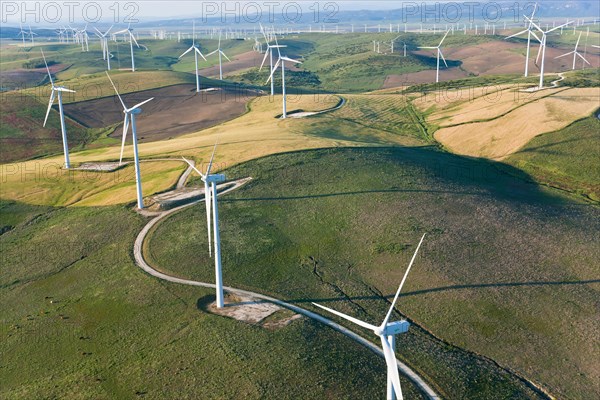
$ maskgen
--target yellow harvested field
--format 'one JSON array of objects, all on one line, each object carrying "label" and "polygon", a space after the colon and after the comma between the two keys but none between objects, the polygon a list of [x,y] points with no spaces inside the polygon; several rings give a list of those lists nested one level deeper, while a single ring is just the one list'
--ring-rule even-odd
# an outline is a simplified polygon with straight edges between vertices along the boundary
[{"label": "yellow harvested field", "polygon": [[432,111],[436,113],[445,111],[451,108],[459,107],[466,104],[477,103],[481,101],[489,102],[497,98],[503,98],[504,96],[497,93],[516,89],[516,85],[506,84],[504,85],[496,85],[475,87],[467,86],[457,89],[442,89],[427,93],[421,96],[415,97],[412,101],[414,106],[422,112],[428,111]]},{"label": "yellow harvested field", "polygon": [[505,115],[490,121],[472,123],[440,129],[435,134],[435,138],[450,150],[455,153],[464,155],[494,159],[501,159],[515,152],[536,136],[563,128],[576,120],[589,115],[600,106],[600,91],[596,88],[574,88],[559,92],[517,108]]},{"label": "yellow harvested field", "polygon": [[[357,144],[350,141],[326,139],[304,134],[302,129],[308,119],[290,119],[282,120],[275,117],[281,113],[281,96],[269,97],[258,97],[250,103],[250,112],[236,119],[215,127],[169,140],[139,144],[140,158],[144,159],[165,157],[177,159],[184,156],[194,159],[200,163],[209,159],[214,143],[219,140],[219,148],[215,158],[216,166],[221,168],[266,155],[302,149],[338,146],[351,146]],[[132,165],[112,173],[96,173],[80,171],[65,172],[59,168],[64,160],[63,155],[11,164],[0,165],[0,199],[15,200],[31,204],[43,204],[59,206],[74,205],[101,205],[129,203],[135,200],[135,182]],[[185,168],[180,161],[155,161],[141,164],[144,197],[165,190],[174,185],[178,177]],[[338,96],[307,95],[288,97],[288,111],[299,109],[307,111],[317,111],[335,106],[339,100]],[[75,165],[85,162],[119,160],[120,146],[100,148],[71,153],[71,162]],[[126,146],[124,156],[132,158],[132,146]]]},{"label": "yellow harvested field", "polygon": [[510,88],[485,95],[472,101],[462,102],[457,105],[450,105],[429,116],[428,121],[441,127],[444,127],[485,120],[496,118],[516,108],[537,100],[565,90],[565,88],[558,88],[532,92],[522,92],[514,88]]}]

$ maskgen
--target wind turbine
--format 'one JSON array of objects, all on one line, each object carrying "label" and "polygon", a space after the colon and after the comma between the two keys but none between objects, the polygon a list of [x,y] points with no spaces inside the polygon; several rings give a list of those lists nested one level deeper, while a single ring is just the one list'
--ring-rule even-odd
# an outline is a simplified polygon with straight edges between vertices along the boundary
[{"label": "wind turbine", "polygon": [[32,47],[34,44],[34,35],[38,35],[37,34],[33,32],[30,25],[29,26],[29,34],[31,39]]},{"label": "wind turbine", "polygon": [[571,54],[573,54],[573,59],[572,70],[575,70],[575,66],[577,58],[578,57],[580,57],[583,61],[589,65],[592,65],[585,58],[582,54],[577,51],[579,42],[581,38],[582,32],[580,32],[578,39],[575,46],[575,49],[572,51],[559,56],[555,57],[555,59],[567,56]]},{"label": "wind turbine", "polygon": [[214,51],[208,54],[207,55],[207,56],[211,56],[213,54],[218,53],[219,55],[219,60],[220,76],[220,80],[223,80],[222,63],[222,56],[223,56],[229,61],[231,61],[227,56],[222,50],[220,46],[221,44],[221,32],[219,32],[219,37],[218,48]]},{"label": "wind turbine", "polygon": [[525,19],[531,23],[541,34],[542,32],[542,37],[540,42],[540,46],[536,60],[536,65],[541,56],[540,73],[540,77],[538,89],[542,89],[543,87],[544,66],[545,62],[545,54],[547,39],[547,34],[570,24],[570,21],[566,23],[547,30],[545,31],[541,28],[532,20],[525,16]]},{"label": "wind turbine", "polygon": [[526,56],[525,71],[524,76],[528,78],[528,68],[529,62],[530,50],[531,36],[535,37],[541,44],[541,40],[535,33],[532,29],[532,25],[531,21],[533,20],[537,7],[537,3],[535,3],[533,11],[531,16],[530,21],[526,29],[524,30],[509,36],[504,39],[506,40],[518,36],[524,33],[528,33],[527,41]]},{"label": "wind turbine", "polygon": [[189,52],[193,50],[194,50],[195,64],[196,86],[196,92],[200,92],[199,74],[198,69],[198,55],[199,55],[206,61],[205,57],[199,49],[195,42],[195,22],[194,20],[193,25],[192,46],[188,49],[181,55],[179,56],[179,60]]},{"label": "wind turbine", "polygon": [[74,90],[67,89],[61,86],[55,86],[53,81],[42,49],[41,51],[51,84],[51,91],[50,98],[43,126],[45,127],[49,114],[51,108],[56,97],[58,100],[61,128],[63,147],[65,163],[64,165],[66,169],[70,169],[70,163],[68,146],[66,132],[66,126],[64,117],[64,113],[62,99],[62,93],[65,92],[75,93]]},{"label": "wind turbine", "polygon": [[117,90],[107,70],[106,74],[110,81],[123,107],[124,117],[122,144],[119,164],[122,163],[123,154],[126,137],[130,122],[131,124],[132,136],[132,140],[134,152],[135,171],[136,177],[137,201],[138,209],[144,209],[143,201],[141,176],[139,164],[139,157],[137,143],[136,116],[142,112],[141,106],[146,103],[154,99],[154,97],[137,104],[131,108],[127,108]]},{"label": "wind turbine", "polygon": [[278,59],[271,71],[271,73],[266,83],[272,82],[274,74],[279,66],[281,66],[282,89],[283,103],[283,109],[282,118],[287,118],[286,101],[285,75],[285,61],[288,61],[294,64],[299,64],[302,62],[281,55],[276,36],[275,38],[276,46],[278,53]]},{"label": "wind turbine", "polygon": [[129,28],[116,32],[115,31],[115,35],[123,33],[127,33],[129,36],[130,48],[131,54],[132,68],[132,72],[136,71],[135,70],[135,64],[133,48],[133,42],[136,42],[135,43],[138,48],[140,47],[135,37],[132,32],[134,28],[130,28],[130,26],[127,27]]},{"label": "wind turbine", "polygon": [[25,45],[25,36],[29,34],[27,31],[24,31],[22,25],[20,25],[20,31],[17,35],[17,36],[20,35],[22,36],[22,44]]},{"label": "wind turbine", "polygon": [[447,68],[449,66],[448,65],[443,55],[441,50],[441,46],[442,44],[449,32],[449,30],[448,30],[438,45],[439,46],[431,47],[418,47],[421,49],[435,49],[437,52],[437,58],[436,79],[436,83],[439,82],[440,56]]},{"label": "wind turbine", "polygon": [[103,54],[103,60],[107,60],[107,70],[110,70],[110,55],[108,47],[108,35],[113,26],[112,24],[111,26],[107,31],[103,33],[95,27],[93,28],[97,31],[96,35],[100,38]]},{"label": "wind turbine", "polygon": [[[260,27],[266,42],[267,47],[267,51],[266,51],[261,64],[259,71],[261,71],[264,64],[268,54],[270,61],[270,70],[273,71],[273,49],[277,49],[279,56],[280,54],[280,48],[288,47],[284,45],[272,45],[269,43],[269,39],[261,23]],[[271,96],[275,95],[274,94],[274,80],[271,80]]]},{"label": "wind turbine", "polygon": [[[221,174],[210,174],[217,146],[216,143],[205,175],[200,171],[188,159],[182,158],[201,176],[205,189],[205,201],[207,221],[208,238],[209,248],[209,255],[211,255],[211,241],[214,240],[215,252],[214,251],[215,266],[216,300],[217,308],[222,308],[224,304],[221,259],[220,236],[219,229],[217,195],[217,184],[226,181],[225,175]],[[211,238],[211,212],[212,214],[212,228],[213,238]]]},{"label": "wind turbine", "polygon": [[316,306],[362,327],[373,331],[380,339],[387,366],[387,400],[403,399],[399,378],[398,367],[395,352],[395,335],[408,332],[410,324],[408,321],[404,320],[389,322],[392,313],[401,291],[425,236],[424,233],[415,251],[396,293],[392,303],[381,325],[377,326],[368,323],[321,305],[313,303]]}]

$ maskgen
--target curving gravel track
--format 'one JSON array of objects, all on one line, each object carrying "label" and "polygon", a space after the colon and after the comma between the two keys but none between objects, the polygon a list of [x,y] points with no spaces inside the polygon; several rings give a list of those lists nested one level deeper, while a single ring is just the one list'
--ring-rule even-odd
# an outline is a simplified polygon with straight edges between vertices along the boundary
[{"label": "curving gravel track", "polygon": [[[154,218],[149,221],[140,232],[135,240],[133,252],[136,264],[147,273],[162,280],[185,285],[209,288],[215,288],[215,284],[174,277],[156,270],[147,263],[143,254],[143,246],[149,232],[155,226],[170,215],[202,201],[198,200],[160,213],[153,213]],[[275,298],[258,293],[224,286],[224,290],[230,293],[249,296],[273,303],[277,305],[322,323],[335,330],[345,335],[356,342],[364,346],[384,359],[383,351],[377,346],[363,337],[325,317],[297,306]],[[399,371],[415,384],[428,399],[441,399],[426,382],[405,364],[398,360]],[[220,196],[238,188],[248,182],[251,178],[236,181],[233,186],[219,193]],[[183,187],[187,178],[193,169],[189,166],[178,182],[177,187]]]}]

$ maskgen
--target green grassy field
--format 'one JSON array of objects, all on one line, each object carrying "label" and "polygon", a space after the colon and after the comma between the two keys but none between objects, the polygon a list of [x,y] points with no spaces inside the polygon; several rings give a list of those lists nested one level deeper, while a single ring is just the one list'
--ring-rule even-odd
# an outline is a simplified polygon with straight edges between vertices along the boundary
[{"label": "green grassy field", "polygon": [[[297,320],[283,329],[269,330],[205,312],[198,305],[211,296],[212,291],[161,282],[145,274],[133,264],[131,250],[135,236],[145,220],[124,207],[68,208],[32,207],[17,203],[2,202],[0,206],[1,225],[14,227],[0,235],[3,268],[0,274],[0,299],[4,305],[0,322],[0,348],[2,359],[0,396],[4,399],[45,398],[102,399],[172,398],[183,399],[218,399],[222,398],[279,399],[367,398],[385,390],[384,361],[331,331],[306,319]],[[420,398],[410,384],[403,380],[403,386],[411,398]]]},{"label": "green grassy field", "polygon": [[[59,113],[55,110],[51,110],[46,127],[42,126],[48,104],[43,104],[31,96],[23,93],[10,92],[0,95],[0,106],[2,110],[0,117],[0,163],[4,163],[35,158],[63,152]],[[70,150],[77,150],[85,147],[101,136],[104,129],[87,129],[67,118],[66,121]]]},{"label": "green grassy field", "polygon": [[[228,285],[252,288],[308,306],[315,300],[374,323],[380,320],[422,232],[428,233],[422,254],[418,259],[397,310],[445,341],[441,342],[417,327],[399,339],[399,356],[435,384],[446,398],[535,398],[521,383],[474,353],[483,355],[535,382],[560,398],[581,398],[600,393],[594,361],[599,353],[589,336],[594,324],[599,282],[594,264],[600,249],[593,239],[598,228],[598,209],[573,203],[557,194],[499,171],[493,164],[449,155],[430,148],[332,149],[273,156],[252,161],[226,171],[229,178],[251,176],[255,178],[250,184],[220,201],[224,278]],[[195,279],[212,281],[212,265],[206,250],[203,207],[195,206],[175,215],[158,227],[147,247],[150,258],[161,269]]]},{"label": "green grassy field", "polygon": [[520,150],[508,158],[506,162],[532,175],[537,181],[588,197],[596,202],[600,201],[600,171],[598,167],[598,160],[600,156],[600,138],[598,134],[600,130],[600,120],[594,115],[587,118],[577,121],[563,129],[536,137]]}]

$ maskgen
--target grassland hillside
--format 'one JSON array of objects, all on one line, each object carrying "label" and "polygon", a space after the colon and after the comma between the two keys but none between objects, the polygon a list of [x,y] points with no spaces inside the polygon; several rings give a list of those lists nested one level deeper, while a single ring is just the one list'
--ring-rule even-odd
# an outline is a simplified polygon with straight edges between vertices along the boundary
[{"label": "grassland hillside", "polygon": [[538,136],[505,160],[508,163],[524,171],[534,177],[537,181],[588,197],[596,202],[600,201],[600,168],[598,168],[598,160],[600,156],[600,121],[595,114],[574,122],[565,128]]},{"label": "grassland hillside", "polygon": [[[600,393],[596,363],[599,353],[592,339],[598,327],[597,315],[599,282],[595,260],[600,256],[597,238],[599,209],[571,202],[557,193],[500,171],[493,163],[468,159],[427,148],[359,148],[322,150],[273,156],[246,163],[226,171],[229,178],[252,176],[254,180],[238,192],[224,197],[220,202],[221,230],[225,282],[234,286],[258,289],[303,305],[316,301],[377,324],[386,309],[421,234],[429,233],[398,306],[398,311],[446,342],[490,358],[546,389],[557,398],[586,398]],[[438,341],[417,328],[398,339],[398,351],[403,360],[434,382],[447,398],[523,398],[531,395],[521,386],[476,357]],[[212,280],[212,263],[206,251],[203,207],[191,207],[161,224],[148,245],[148,254],[156,265],[175,274],[201,280]]]},{"label": "grassland hillside", "polygon": [[[281,399],[367,398],[377,392],[383,396],[385,385],[384,361],[351,341],[337,336],[334,332],[306,319],[296,320],[286,327],[272,330],[208,313],[199,306],[211,298],[212,291],[162,282],[146,275],[134,265],[131,254],[134,238],[145,222],[143,218],[122,207],[71,208],[33,207],[21,203],[1,202],[0,219],[6,228],[0,237],[2,268],[0,272],[0,300],[3,304],[0,325],[0,351],[2,355],[0,395],[2,399],[68,398],[87,399],[137,399],[141,398],[214,399],[230,398]],[[403,388],[411,398],[421,398],[409,382],[402,379]],[[222,379],[230,376],[226,385]]]}]

